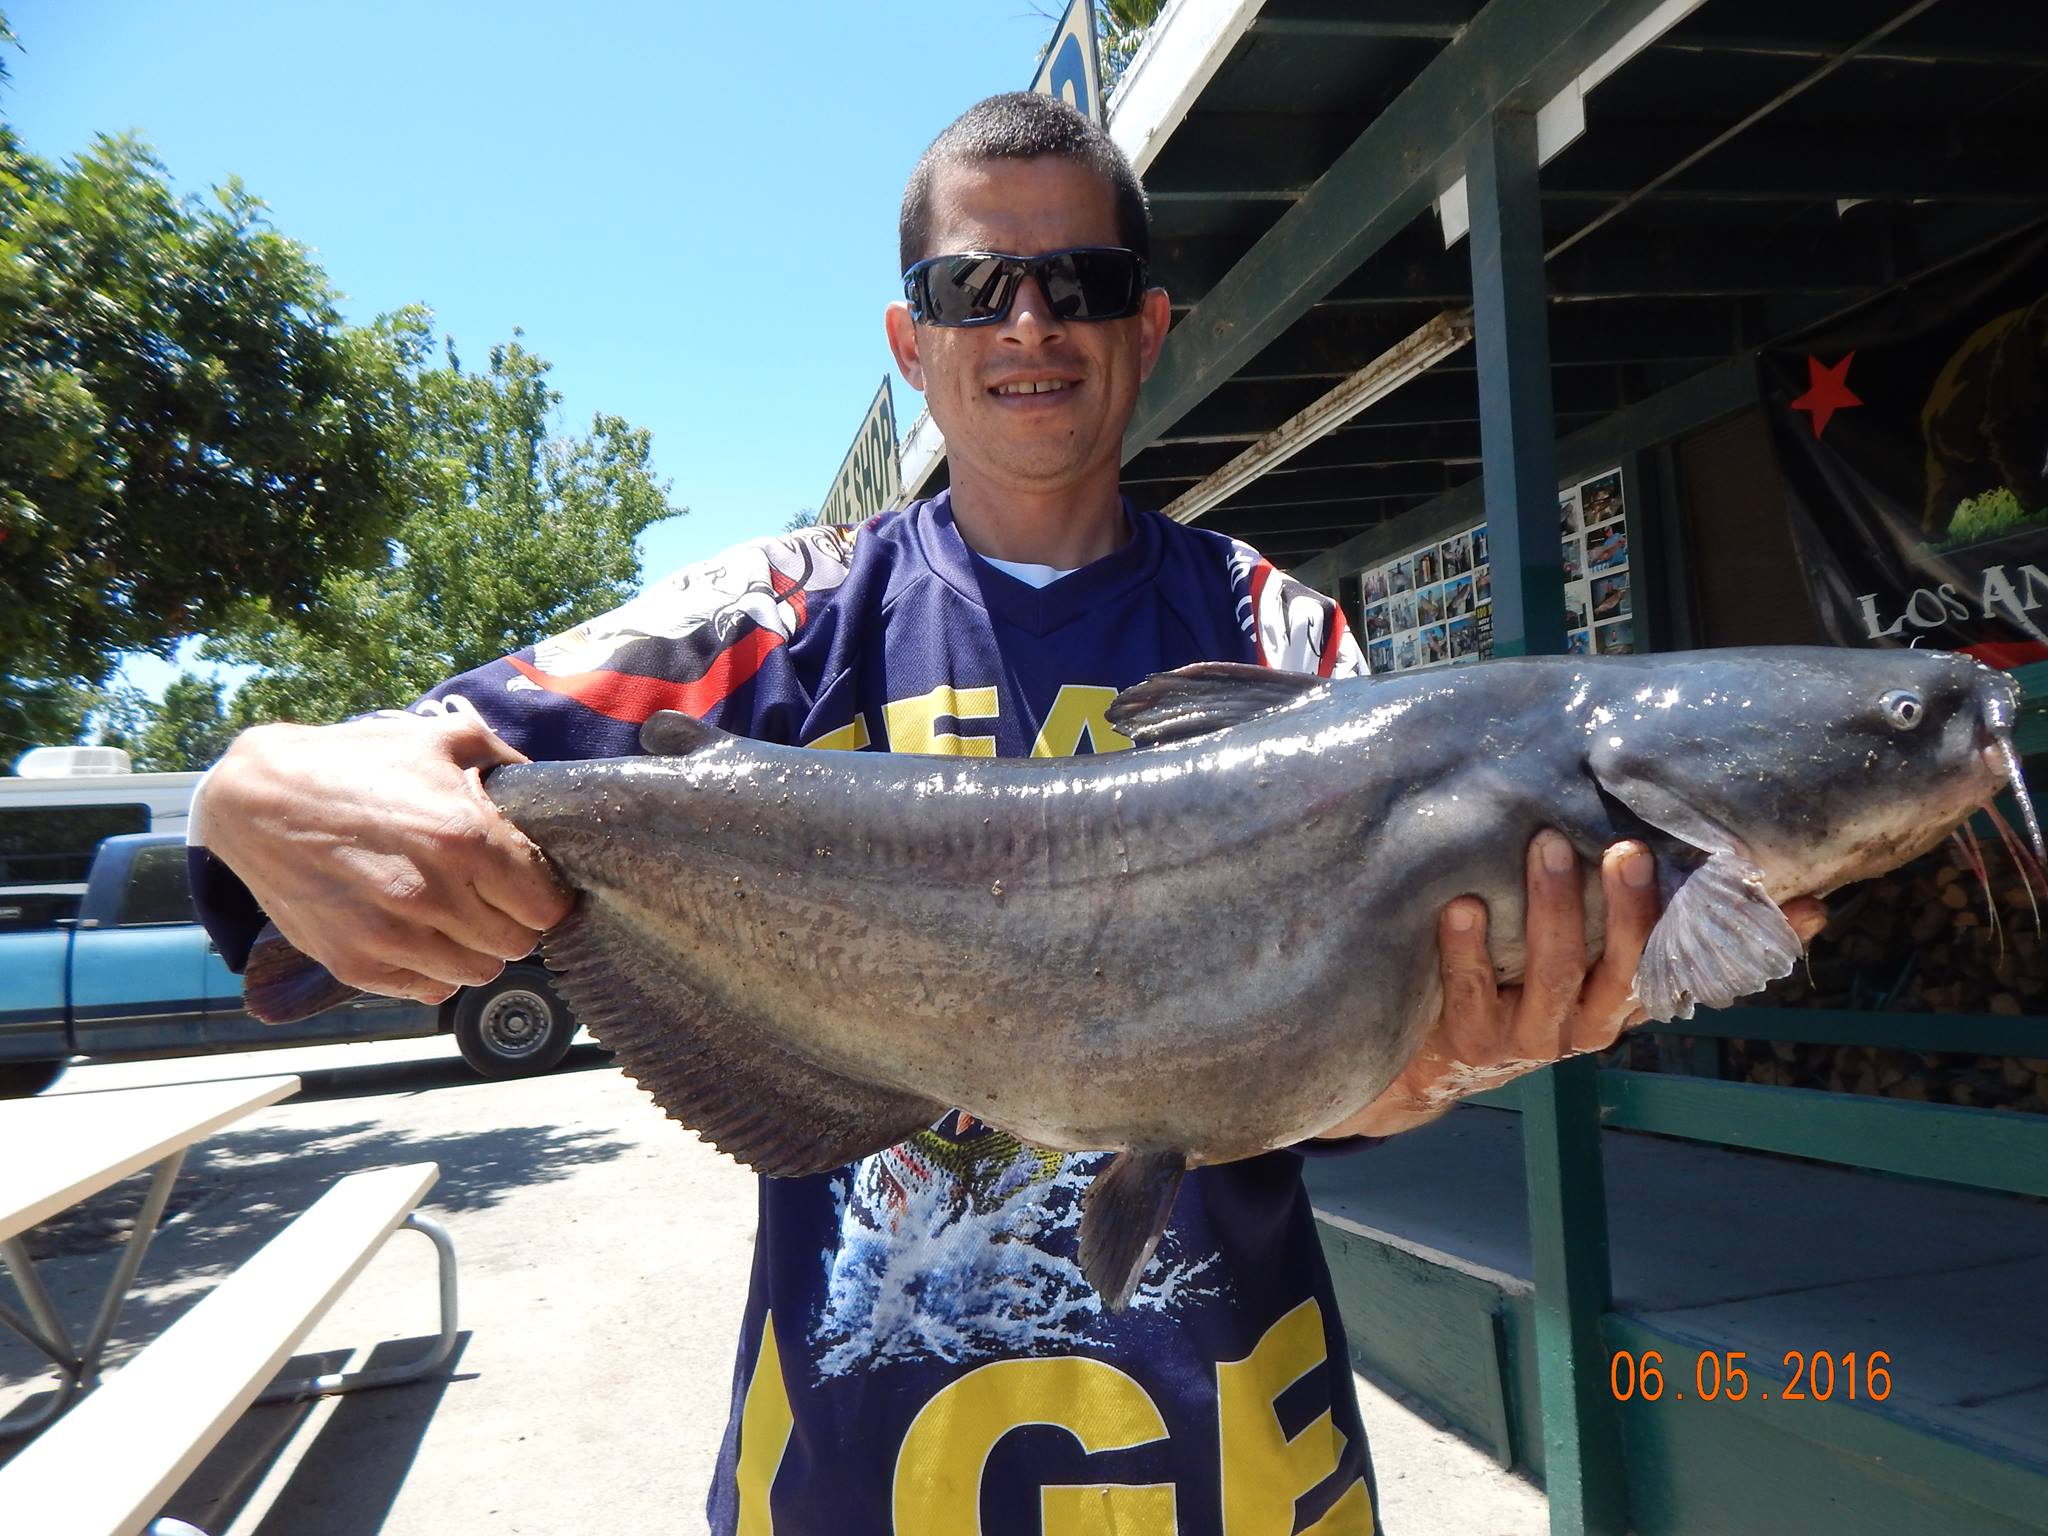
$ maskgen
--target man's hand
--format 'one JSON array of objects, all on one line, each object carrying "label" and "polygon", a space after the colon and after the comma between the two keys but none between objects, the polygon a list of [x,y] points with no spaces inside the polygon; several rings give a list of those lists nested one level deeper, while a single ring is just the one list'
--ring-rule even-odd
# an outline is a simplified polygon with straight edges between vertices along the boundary
[{"label": "man's hand", "polygon": [[381,717],[322,727],[267,725],[244,732],[208,778],[204,791],[205,845],[241,878],[288,941],[344,982],[369,992],[440,1003],[462,986],[482,984],[534,947],[541,932],[566,916],[572,898],[557,885],[541,853],[492,805],[481,786],[481,768],[526,760],[498,737],[472,710],[436,717]]},{"label": "man's hand", "polygon": [[[1633,979],[1659,910],[1653,858],[1643,844],[1626,840],[1605,850],[1600,878],[1607,914],[1603,953],[1590,970],[1586,962],[1582,889],[1577,855],[1563,835],[1547,830],[1532,841],[1527,858],[1527,951],[1522,985],[1499,988],[1486,942],[1487,907],[1475,897],[1448,902],[1438,923],[1444,1005],[1438,1020],[1410,1062],[1375,1102],[1326,1135],[1391,1135],[1433,1120],[1464,1095],[1492,1088],[1565,1057],[1604,1049],[1644,1016],[1633,997]],[[1806,943],[1827,921],[1823,905],[1802,897],[1786,904],[1785,916]]]}]

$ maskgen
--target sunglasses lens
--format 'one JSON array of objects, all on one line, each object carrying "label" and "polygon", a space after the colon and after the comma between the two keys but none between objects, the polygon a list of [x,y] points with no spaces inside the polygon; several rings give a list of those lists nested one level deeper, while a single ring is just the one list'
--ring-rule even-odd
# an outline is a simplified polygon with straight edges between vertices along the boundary
[{"label": "sunglasses lens", "polygon": [[939,259],[925,270],[925,288],[928,322],[946,327],[983,322],[999,316],[1008,309],[1019,277],[1015,264],[995,255],[964,255]]},{"label": "sunglasses lens", "polygon": [[1042,268],[1047,301],[1061,319],[1093,320],[1117,318],[1132,313],[1143,290],[1139,258],[1129,251],[1104,248],[1072,251],[1047,259]]}]

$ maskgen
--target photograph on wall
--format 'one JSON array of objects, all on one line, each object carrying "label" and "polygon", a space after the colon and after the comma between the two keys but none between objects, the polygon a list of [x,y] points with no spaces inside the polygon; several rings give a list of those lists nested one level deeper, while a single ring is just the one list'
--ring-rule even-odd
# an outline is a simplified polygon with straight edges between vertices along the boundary
[{"label": "photograph on wall", "polygon": [[1468,617],[1452,619],[1448,626],[1450,655],[1452,660],[1456,660],[1475,657],[1477,653],[1476,635],[1472,619]]},{"label": "photograph on wall", "polygon": [[1582,525],[1589,532],[1607,523],[1621,519],[1625,511],[1623,498],[1621,473],[1618,468],[1584,482],[1578,487]]},{"label": "photograph on wall", "polygon": [[1595,622],[1629,616],[1632,612],[1630,596],[1630,574],[1625,571],[1615,574],[1596,577],[1590,583],[1592,614]]},{"label": "photograph on wall", "polygon": [[1367,605],[1364,611],[1365,629],[1368,640],[1384,640],[1390,637],[1390,632],[1386,606],[1383,602]]},{"label": "photograph on wall", "polygon": [[1416,600],[1413,593],[1402,591],[1391,597],[1388,604],[1389,624],[1390,632],[1395,635],[1416,628]]},{"label": "photograph on wall", "polygon": [[1560,537],[1567,540],[1580,532],[1582,528],[1579,490],[1574,488],[1559,492],[1559,511]]},{"label": "photograph on wall", "polygon": [[1585,628],[1589,621],[1589,601],[1586,582],[1573,580],[1565,585],[1565,622],[1568,629]]},{"label": "photograph on wall", "polygon": [[1406,632],[1397,634],[1394,641],[1394,653],[1393,670],[1400,671],[1414,668],[1417,664],[1417,636],[1412,629]]},{"label": "photograph on wall", "polygon": [[1387,569],[1389,594],[1412,592],[1414,585],[1414,564],[1412,555],[1393,562]]},{"label": "photograph on wall", "polygon": [[1564,541],[1563,550],[1563,578],[1568,587],[1572,583],[1582,580],[1585,575],[1585,555],[1581,539],[1575,537]]},{"label": "photograph on wall", "polygon": [[1393,643],[1387,639],[1370,640],[1367,649],[1369,670],[1374,673],[1384,673],[1393,670]]},{"label": "photograph on wall", "polygon": [[1414,566],[1414,582],[1417,589],[1437,584],[1442,580],[1441,559],[1438,549],[1433,545],[1420,550],[1413,558]]},{"label": "photograph on wall", "polygon": [[1581,655],[1590,654],[1589,631],[1582,629],[1568,631],[1567,640],[1567,650],[1569,654]]},{"label": "photograph on wall", "polygon": [[1586,537],[1585,567],[1588,573],[1595,574],[1618,569],[1628,563],[1627,535],[1623,523],[1617,522],[1606,527],[1589,532]]},{"label": "photograph on wall", "polygon": [[1363,601],[1369,604],[1383,601],[1387,595],[1387,576],[1385,567],[1376,567],[1362,573]]},{"label": "photograph on wall", "polygon": [[1441,587],[1433,585],[1422,589],[1416,595],[1416,611],[1418,625],[1425,626],[1439,622],[1444,618],[1443,591]]},{"label": "photograph on wall", "polygon": [[1471,575],[1461,575],[1446,582],[1444,589],[1444,613],[1446,618],[1471,615],[1473,608],[1473,581]]},{"label": "photograph on wall", "polygon": [[1465,532],[1445,541],[1439,546],[1445,580],[1461,575],[1469,574],[1473,567],[1472,534]]},{"label": "photograph on wall", "polygon": [[1470,531],[1473,553],[1474,566],[1487,566],[1489,559],[1486,525],[1482,523]]},{"label": "photograph on wall", "polygon": [[1438,623],[1424,628],[1421,633],[1422,665],[1434,665],[1449,660],[1448,638],[1445,625]]},{"label": "photograph on wall", "polygon": [[1477,566],[1473,575],[1475,605],[1490,605],[1492,595],[1491,591],[1490,566],[1482,563]]},{"label": "photograph on wall", "polygon": [[1624,619],[1596,626],[1593,631],[1597,653],[1603,655],[1626,655],[1634,653],[1633,630],[1633,620]]}]

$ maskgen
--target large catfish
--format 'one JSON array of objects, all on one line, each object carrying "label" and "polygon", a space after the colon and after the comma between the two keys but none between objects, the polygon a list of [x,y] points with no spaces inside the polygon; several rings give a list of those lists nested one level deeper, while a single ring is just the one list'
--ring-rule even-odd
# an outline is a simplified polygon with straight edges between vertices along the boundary
[{"label": "large catfish", "polygon": [[[1184,1171],[1313,1138],[1373,1101],[1410,1057],[1440,1008],[1435,928],[1444,902],[1469,892],[1489,903],[1491,951],[1505,980],[1523,965],[1524,848],[1539,828],[1558,827],[1587,859],[1588,944],[1597,952],[1604,915],[1593,860],[1617,838],[1643,838],[1655,852],[1665,904],[1637,974],[1637,997],[1656,1020],[1730,1003],[1791,970],[1801,948],[1778,903],[1886,871],[1932,847],[2019,773],[2010,738],[2017,692],[2003,674],[1945,652],[1776,649],[1618,659],[1544,658],[1336,682],[1229,663],[1159,675],[1121,695],[1109,716],[1140,750],[1057,762],[821,752],[755,744],[670,712],[647,722],[641,758],[500,767],[487,792],[582,897],[542,947],[576,1013],[669,1114],[762,1173],[793,1176],[831,1168],[895,1143],[957,1108],[1048,1149],[1121,1151],[1088,1194],[1079,1240],[1082,1270],[1112,1308],[1127,1300],[1162,1231]],[[252,959],[246,990],[252,1012],[278,1020],[334,999],[280,940]]]}]

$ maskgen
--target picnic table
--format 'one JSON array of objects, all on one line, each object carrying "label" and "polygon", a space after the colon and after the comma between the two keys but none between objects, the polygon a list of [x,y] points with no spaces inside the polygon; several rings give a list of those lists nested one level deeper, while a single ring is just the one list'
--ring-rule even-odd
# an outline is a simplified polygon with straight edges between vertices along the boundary
[{"label": "picnic table", "polygon": [[[102,1359],[191,1146],[299,1090],[295,1075],[0,1101],[0,1253],[27,1310],[0,1301],[0,1319],[59,1368],[59,1388],[35,1410],[0,1423],[0,1437],[39,1436],[0,1470],[0,1528],[57,1536],[135,1536],[248,1405],[416,1380],[446,1364],[456,1342],[455,1255],[446,1231],[414,1210],[440,1172],[432,1162],[364,1171],[339,1178],[311,1207],[101,1385]],[[419,1359],[385,1367],[278,1381],[275,1374],[333,1301],[400,1226],[423,1232],[439,1251],[441,1336]],[[82,1340],[74,1340],[24,1239],[28,1229],[147,1168],[151,1184],[91,1325]]]}]

